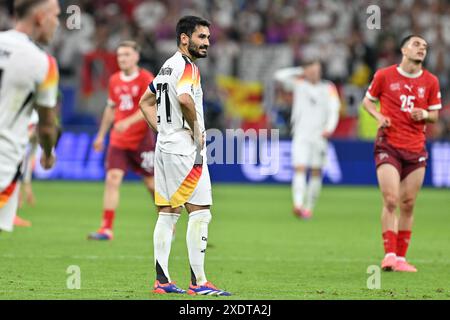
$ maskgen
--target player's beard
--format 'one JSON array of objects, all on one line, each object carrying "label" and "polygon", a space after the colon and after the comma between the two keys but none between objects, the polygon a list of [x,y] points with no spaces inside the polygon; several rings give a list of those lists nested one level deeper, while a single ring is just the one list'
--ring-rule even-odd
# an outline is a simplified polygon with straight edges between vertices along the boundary
[{"label": "player's beard", "polygon": [[188,50],[192,57],[196,58],[197,59],[199,58],[203,58],[207,57],[207,53],[203,54],[202,54],[198,51],[201,49],[207,49],[207,46],[197,46],[193,41],[189,40],[189,43]]}]

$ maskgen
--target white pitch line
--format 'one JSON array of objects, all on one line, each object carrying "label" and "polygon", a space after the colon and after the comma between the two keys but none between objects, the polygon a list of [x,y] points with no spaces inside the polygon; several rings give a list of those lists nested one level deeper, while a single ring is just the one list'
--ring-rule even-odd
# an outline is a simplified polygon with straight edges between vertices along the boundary
[{"label": "white pitch line", "polygon": [[[378,264],[378,260],[350,258],[322,258],[300,257],[296,258],[288,257],[268,257],[254,258],[234,256],[233,257],[215,256],[206,257],[207,260],[214,261],[224,261],[247,262],[263,261],[264,262],[290,262],[294,263],[303,262],[319,262],[342,263],[355,263]],[[59,259],[68,260],[70,259],[75,260],[142,260],[140,261],[148,260],[152,261],[153,259],[152,255],[145,256],[133,255],[128,256],[124,255],[112,256],[84,255],[86,256],[78,255],[67,256],[61,255],[43,255],[45,256],[30,255],[0,254],[0,259],[40,259],[55,260]],[[450,264],[450,259],[437,259],[433,260],[427,259],[412,259],[412,263],[429,264],[433,264],[437,263],[442,264]],[[173,256],[169,259],[176,260],[187,260],[187,257]]]}]

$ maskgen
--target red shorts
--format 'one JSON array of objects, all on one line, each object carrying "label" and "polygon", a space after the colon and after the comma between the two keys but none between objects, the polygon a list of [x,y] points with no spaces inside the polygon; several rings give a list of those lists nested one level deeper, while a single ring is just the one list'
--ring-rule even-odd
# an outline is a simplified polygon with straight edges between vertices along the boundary
[{"label": "red shorts", "polygon": [[154,161],[155,141],[150,137],[154,137],[149,135],[144,138],[139,146],[137,150],[132,150],[120,148],[110,145],[108,149],[106,161],[106,167],[107,171],[114,169],[120,169],[126,173],[129,169],[133,170],[137,174],[145,177],[154,175]]},{"label": "red shorts", "polygon": [[400,174],[401,180],[405,179],[409,174],[419,168],[427,166],[428,153],[425,148],[419,153],[409,151],[391,146],[386,140],[385,136],[379,134],[376,139],[374,151],[376,167],[378,167],[383,164],[390,164],[394,166]]}]

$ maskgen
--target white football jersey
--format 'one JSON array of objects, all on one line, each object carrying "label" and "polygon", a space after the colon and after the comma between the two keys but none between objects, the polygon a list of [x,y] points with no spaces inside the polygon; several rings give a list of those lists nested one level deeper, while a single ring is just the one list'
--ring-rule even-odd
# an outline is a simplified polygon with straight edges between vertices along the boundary
[{"label": "white football jersey", "polygon": [[31,120],[34,105],[51,108],[55,106],[57,101],[58,71],[56,60],[38,47],[26,34],[13,30],[0,33],[0,192],[9,185],[25,155],[28,138],[28,126]]},{"label": "white football jersey", "polygon": [[290,68],[282,70],[275,75],[276,79],[284,84],[285,89],[293,90],[293,104],[291,116],[292,134],[299,140],[315,141],[323,139],[321,134],[325,131],[332,133],[338,124],[340,103],[339,96],[336,87],[332,82],[323,80],[315,84],[296,77],[302,73],[302,68]]},{"label": "white football jersey", "polygon": [[173,154],[188,155],[192,154],[196,149],[189,130],[191,129],[183,117],[181,107],[178,100],[178,96],[185,94],[189,94],[192,98],[195,104],[197,119],[200,129],[203,133],[205,130],[203,110],[203,94],[201,86],[200,75],[198,67],[192,62],[190,58],[178,51],[164,63],[162,67],[150,86],[150,90],[157,95],[157,119],[158,125],[157,148],[164,152]]}]

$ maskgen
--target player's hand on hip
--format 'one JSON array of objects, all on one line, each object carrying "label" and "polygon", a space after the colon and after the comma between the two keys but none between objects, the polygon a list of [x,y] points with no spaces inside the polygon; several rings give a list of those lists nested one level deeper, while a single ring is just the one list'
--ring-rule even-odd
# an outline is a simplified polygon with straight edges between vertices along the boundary
[{"label": "player's hand on hip", "polygon": [[94,141],[93,146],[95,151],[99,152],[103,151],[104,143],[104,138],[99,136],[98,135]]},{"label": "player's hand on hip", "polygon": [[428,118],[428,113],[426,110],[418,108],[413,108],[411,112],[411,117],[413,121],[417,121],[417,122],[425,120]]},{"label": "player's hand on hip", "polygon": [[202,133],[197,136],[199,137],[194,138],[194,141],[198,149],[198,150],[202,150],[204,146],[205,139],[204,138],[204,134]]},{"label": "player's hand on hip", "polygon": [[126,131],[130,126],[130,125],[126,119],[119,121],[114,125],[114,129],[119,132],[122,133]]},{"label": "player's hand on hip", "polygon": [[332,133],[328,131],[323,131],[322,136],[323,138],[328,139],[331,137]]},{"label": "player's hand on hip", "polygon": [[192,132],[192,130],[189,130],[192,138],[198,150],[202,150],[205,142],[204,133],[202,133],[198,130],[195,130],[195,132]]},{"label": "player's hand on hip", "polygon": [[391,126],[391,119],[388,117],[383,116],[385,115],[380,114],[378,118],[379,129],[380,128],[386,128]]},{"label": "player's hand on hip", "polygon": [[54,165],[56,161],[56,157],[53,151],[52,152],[50,156],[47,156],[44,152],[41,156],[40,161],[41,166],[46,170],[47,170],[51,169]]}]

